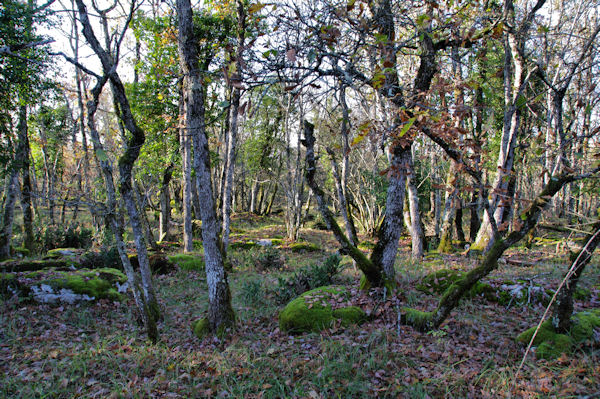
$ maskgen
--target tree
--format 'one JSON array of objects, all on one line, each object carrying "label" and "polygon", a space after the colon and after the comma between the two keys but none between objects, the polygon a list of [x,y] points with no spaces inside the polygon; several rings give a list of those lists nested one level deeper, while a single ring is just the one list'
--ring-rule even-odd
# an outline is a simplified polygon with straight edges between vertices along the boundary
[{"label": "tree", "polygon": [[177,0],[177,10],[179,34],[179,55],[181,67],[184,77],[183,89],[185,108],[185,121],[186,133],[192,137],[194,148],[193,166],[195,170],[195,181],[199,194],[202,223],[202,233],[209,297],[208,316],[206,326],[209,332],[216,333],[235,324],[235,317],[231,304],[231,296],[223,257],[212,190],[209,150],[205,122],[205,87],[202,76],[202,71],[208,67],[206,58],[201,64],[200,56],[202,51],[197,31],[198,27],[195,23],[193,10],[189,0]]}]

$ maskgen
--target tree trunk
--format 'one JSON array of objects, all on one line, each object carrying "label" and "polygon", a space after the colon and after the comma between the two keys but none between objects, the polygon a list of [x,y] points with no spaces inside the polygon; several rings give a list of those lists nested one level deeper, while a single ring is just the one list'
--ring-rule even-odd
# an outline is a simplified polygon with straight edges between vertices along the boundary
[{"label": "tree trunk", "polygon": [[576,254],[572,255],[573,264],[567,274],[568,279],[565,285],[558,293],[554,309],[552,321],[554,326],[558,332],[565,333],[569,331],[571,326],[571,318],[573,311],[573,296],[580,278],[586,266],[590,262],[593,253],[600,242],[600,218],[594,224],[591,232],[584,240],[584,247]]},{"label": "tree trunk", "polygon": [[[119,119],[131,135],[125,144],[125,150],[118,162],[120,174],[120,185],[119,189],[129,215],[130,223],[132,228],[137,251],[141,277],[141,287],[143,295],[144,314],[147,319],[146,324],[148,335],[153,343],[158,340],[158,332],[156,328],[156,321],[161,317],[153,286],[146,245],[140,223],[139,213],[136,207],[131,185],[132,177],[132,169],[138,157],[145,138],[143,130],[139,128],[134,118],[122,83],[113,60],[109,53],[103,49],[95,35],[89,20],[87,10],[82,0],[76,0],[84,35],[101,62],[104,75],[110,83],[115,101],[118,106],[116,112]],[[101,13],[103,26],[106,33],[108,24],[105,13]],[[133,16],[133,8],[128,16],[130,20]]]},{"label": "tree trunk", "polygon": [[185,253],[193,252],[192,206],[192,160],[191,137],[189,132],[183,121],[187,105],[184,100],[185,96],[182,88],[180,96],[180,104],[179,108],[181,121],[179,126],[182,126],[180,130],[180,143],[182,158],[182,175],[183,179],[182,183],[183,193],[183,248]]},{"label": "tree trunk", "polygon": [[457,169],[455,164],[453,161],[448,171],[446,186],[446,197],[442,222],[441,234],[438,248],[438,252],[447,253],[452,251],[452,239],[453,223],[455,218],[457,205],[456,205],[458,193],[458,184]]},{"label": "tree trunk", "polygon": [[416,176],[413,163],[412,154],[411,154],[408,167],[407,186],[407,192],[411,226],[412,254],[413,259],[421,259],[424,255],[425,235],[421,216],[419,208],[418,190],[414,180]]},{"label": "tree trunk", "polygon": [[363,288],[378,287],[385,285],[389,288],[392,286],[386,284],[381,268],[376,265],[368,258],[345,236],[328,206],[324,192],[318,185],[315,180],[316,166],[314,147],[315,140],[314,135],[314,125],[304,119],[304,138],[301,143],[306,147],[306,165],[305,176],[307,184],[312,191],[317,201],[319,210],[325,221],[329,230],[332,231],[340,246],[340,253],[350,256],[355,261],[358,268],[363,272],[366,279]]},{"label": "tree trunk", "polygon": [[21,170],[23,186],[21,193],[21,197],[23,212],[23,229],[24,235],[23,246],[30,251],[33,251],[34,244],[33,227],[32,190],[30,171],[30,150],[28,133],[27,114],[27,106],[22,104],[19,108],[19,123],[18,127],[19,143],[17,149],[18,158],[17,161]]},{"label": "tree trunk", "polygon": [[[229,243],[230,225],[231,208],[237,147],[237,140],[239,124],[241,91],[239,87],[234,86],[232,94],[230,134],[228,140],[226,172],[225,185],[223,193],[222,226],[222,230],[223,250],[225,254]],[[244,48],[244,42],[246,31],[246,23],[245,6],[241,1],[237,1],[237,47],[235,57],[235,72],[230,78],[233,85],[241,85],[241,80],[243,65],[242,55]]]},{"label": "tree trunk", "polygon": [[160,190],[160,205],[159,228],[159,241],[170,241],[170,231],[169,227],[171,216],[170,194],[169,187],[175,165],[172,161],[167,167],[163,173],[163,177]]},{"label": "tree trunk", "polygon": [[150,246],[153,250],[157,250],[158,246],[155,238],[149,223],[146,211],[146,197],[142,196],[138,185],[135,181],[135,179],[132,179],[132,188],[134,192],[134,197],[138,211],[140,216],[140,220],[143,232],[146,240]]},{"label": "tree trunk", "polygon": [[186,103],[186,122],[187,132],[192,136],[194,144],[194,159],[195,179],[201,206],[200,210],[202,221],[202,234],[204,250],[209,302],[208,313],[208,323],[212,332],[220,332],[226,328],[234,325],[235,317],[231,304],[231,296],[223,259],[218,231],[218,226],[212,191],[208,142],[205,130],[205,122],[204,87],[199,66],[199,42],[195,36],[193,25],[193,15],[190,0],[177,0],[177,13],[179,25],[179,52],[180,62],[184,75],[184,91]]},{"label": "tree trunk", "polygon": [[18,174],[18,170],[14,164],[10,171],[6,190],[1,228],[0,231],[0,260],[6,259],[10,257],[10,247],[12,236],[14,217],[14,209],[17,196]]}]

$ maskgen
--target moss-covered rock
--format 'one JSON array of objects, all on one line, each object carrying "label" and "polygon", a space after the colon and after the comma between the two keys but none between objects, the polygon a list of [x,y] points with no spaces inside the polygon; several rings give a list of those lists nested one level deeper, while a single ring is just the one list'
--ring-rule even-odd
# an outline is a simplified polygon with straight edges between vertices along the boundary
[{"label": "moss-covered rock", "polygon": [[420,282],[416,287],[417,290],[429,294],[440,294],[457,281],[464,276],[463,272],[451,269],[440,269],[422,278]]},{"label": "moss-covered rock", "polygon": [[594,338],[594,329],[600,328],[600,309],[595,309],[595,310],[580,312],[573,315],[572,320],[572,324],[570,332],[571,337],[577,342],[583,342]]},{"label": "moss-covered rock", "polygon": [[39,302],[51,303],[60,301],[72,303],[80,301],[89,301],[101,299],[122,300],[124,296],[120,293],[126,289],[127,278],[121,271],[109,268],[93,269],[85,269],[70,271],[63,271],[48,269],[28,273],[19,278],[19,281],[33,299]]},{"label": "moss-covered rock", "polygon": [[202,319],[198,319],[193,322],[192,323],[192,332],[197,338],[202,339],[208,335],[210,334],[210,324],[208,320],[209,319],[203,318]]},{"label": "moss-covered rock", "polygon": [[252,241],[238,241],[230,243],[229,248],[233,250],[247,250],[258,246],[260,245],[256,242]]},{"label": "moss-covered rock", "polygon": [[173,263],[177,265],[181,270],[192,271],[204,271],[205,267],[203,256],[200,254],[193,254],[177,254],[168,256],[168,259]]},{"label": "moss-covered rock", "polygon": [[346,288],[338,286],[327,286],[317,288],[310,291],[306,292],[299,297],[289,302],[279,315],[279,323],[281,331],[296,333],[308,332],[310,331],[317,332],[322,330],[331,326],[335,320],[339,320],[343,326],[360,323],[366,320],[366,315],[364,311],[358,307],[354,306],[348,306],[339,308],[335,308],[331,304],[337,305],[341,301],[349,299],[349,293]]},{"label": "moss-covered rock", "polygon": [[0,272],[24,272],[41,270],[51,268],[67,270],[79,267],[77,262],[65,259],[32,260],[28,259],[22,260],[10,260],[0,263]]},{"label": "moss-covered rock", "polygon": [[[535,352],[537,358],[544,359],[554,359],[558,357],[563,353],[571,354],[575,346],[588,343],[595,338],[594,329],[600,328],[600,309],[581,312],[573,315],[571,328],[567,334],[561,334],[557,333],[550,320],[543,322],[533,342],[533,346],[537,347]],[[537,327],[533,327],[520,334],[517,338],[518,341],[525,345],[529,343]]]},{"label": "moss-covered rock", "polygon": [[30,256],[30,250],[26,248],[21,246],[22,247],[11,247],[10,249],[10,253],[18,257],[26,257]]},{"label": "moss-covered rock", "polygon": [[72,258],[76,257],[85,251],[81,249],[71,248],[55,248],[47,251],[45,258],[48,259]]},{"label": "moss-covered rock", "polygon": [[425,331],[429,328],[429,324],[432,318],[432,312],[421,311],[416,309],[406,307],[401,309],[405,323],[412,326],[416,329],[421,331]]},{"label": "moss-covered rock", "polygon": [[308,242],[295,242],[297,243],[292,243],[288,248],[293,252],[312,252],[319,251],[320,247],[316,244]]}]

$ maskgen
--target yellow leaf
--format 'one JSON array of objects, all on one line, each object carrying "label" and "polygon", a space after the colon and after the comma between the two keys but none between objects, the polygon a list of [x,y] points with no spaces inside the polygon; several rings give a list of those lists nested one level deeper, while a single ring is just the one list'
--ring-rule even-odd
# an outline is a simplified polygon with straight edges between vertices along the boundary
[{"label": "yellow leaf", "polygon": [[266,6],[266,4],[261,3],[251,4],[248,10],[250,14],[256,13]]},{"label": "yellow leaf", "polygon": [[357,135],[352,141],[351,146],[354,146],[358,144],[364,140],[365,136],[366,135]]}]

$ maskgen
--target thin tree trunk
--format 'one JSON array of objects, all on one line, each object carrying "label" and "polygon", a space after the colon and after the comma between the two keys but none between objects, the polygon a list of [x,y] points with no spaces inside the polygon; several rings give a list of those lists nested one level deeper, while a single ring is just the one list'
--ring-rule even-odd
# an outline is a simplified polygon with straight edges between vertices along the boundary
[{"label": "thin tree trunk", "polygon": [[22,104],[19,108],[19,124],[18,128],[19,142],[18,152],[19,158],[17,161],[21,170],[23,185],[21,193],[21,197],[23,212],[23,217],[24,247],[30,251],[33,251],[34,244],[33,227],[33,214],[31,194],[32,194],[32,187],[30,173],[30,150],[28,133],[27,114],[27,106]]},{"label": "thin tree trunk", "polygon": [[419,208],[418,190],[415,181],[416,174],[415,173],[413,161],[411,153],[408,166],[407,187],[407,192],[411,226],[411,232],[412,248],[411,250],[413,259],[421,259],[424,255],[425,235],[421,216]]},{"label": "thin tree trunk", "polygon": [[192,159],[191,138],[190,133],[184,121],[187,106],[184,101],[184,97],[183,87],[180,96],[180,103],[179,107],[180,117],[180,126],[182,126],[180,132],[180,143],[182,158],[182,175],[183,179],[182,183],[183,193],[183,246],[184,252],[193,252],[193,240],[192,217]]},{"label": "thin tree trunk", "polygon": [[558,332],[565,333],[569,331],[571,326],[571,317],[573,313],[573,296],[580,278],[591,258],[594,251],[600,242],[600,218],[594,224],[591,233],[583,240],[584,246],[577,254],[572,256],[573,264],[570,269],[571,273],[565,285],[560,291],[557,296],[552,321],[554,326]]},{"label": "thin tree trunk", "polygon": [[195,180],[198,191],[201,206],[200,210],[202,221],[202,234],[204,250],[209,302],[208,313],[208,323],[211,331],[217,333],[228,327],[233,326],[235,322],[235,317],[231,304],[231,296],[221,250],[221,245],[218,233],[219,229],[212,190],[208,144],[205,128],[204,86],[199,68],[199,42],[194,33],[193,24],[193,15],[190,0],[177,0],[177,11],[179,26],[179,54],[181,66],[184,73],[184,91],[186,102],[186,127],[194,142],[194,158]]},{"label": "thin tree trunk", "polygon": [[[130,137],[125,144],[125,150],[119,159],[120,185],[119,190],[129,215],[130,222],[133,232],[140,267],[141,285],[144,301],[144,310],[148,320],[146,325],[149,338],[154,343],[158,338],[158,332],[156,328],[156,322],[160,317],[160,312],[153,286],[146,245],[132,191],[132,170],[145,140],[144,132],[136,123],[126,96],[124,87],[117,72],[116,66],[109,53],[103,49],[95,35],[89,20],[87,10],[82,0],[76,0],[84,35],[101,62],[103,72],[110,83],[115,101],[118,106],[116,110],[118,117],[130,134]],[[103,26],[106,34],[108,25],[105,13],[101,13]],[[128,18],[133,18],[133,5]]]},{"label": "thin tree trunk", "polygon": [[235,57],[235,74],[230,77],[232,84],[236,85],[233,88],[231,108],[231,121],[228,142],[227,155],[226,174],[223,200],[222,219],[222,230],[223,250],[225,255],[229,243],[230,225],[232,195],[237,147],[237,140],[239,124],[241,90],[237,85],[241,85],[241,79],[243,66],[242,57],[242,53],[244,49],[244,42],[246,31],[246,21],[245,8],[242,2],[238,0],[237,5],[237,18],[238,22],[237,31],[237,47]]},{"label": "thin tree trunk", "polygon": [[160,205],[159,228],[159,241],[168,241],[170,238],[170,231],[169,227],[171,216],[170,194],[169,187],[175,165],[172,161],[167,167],[163,173],[163,177],[160,190]]}]

